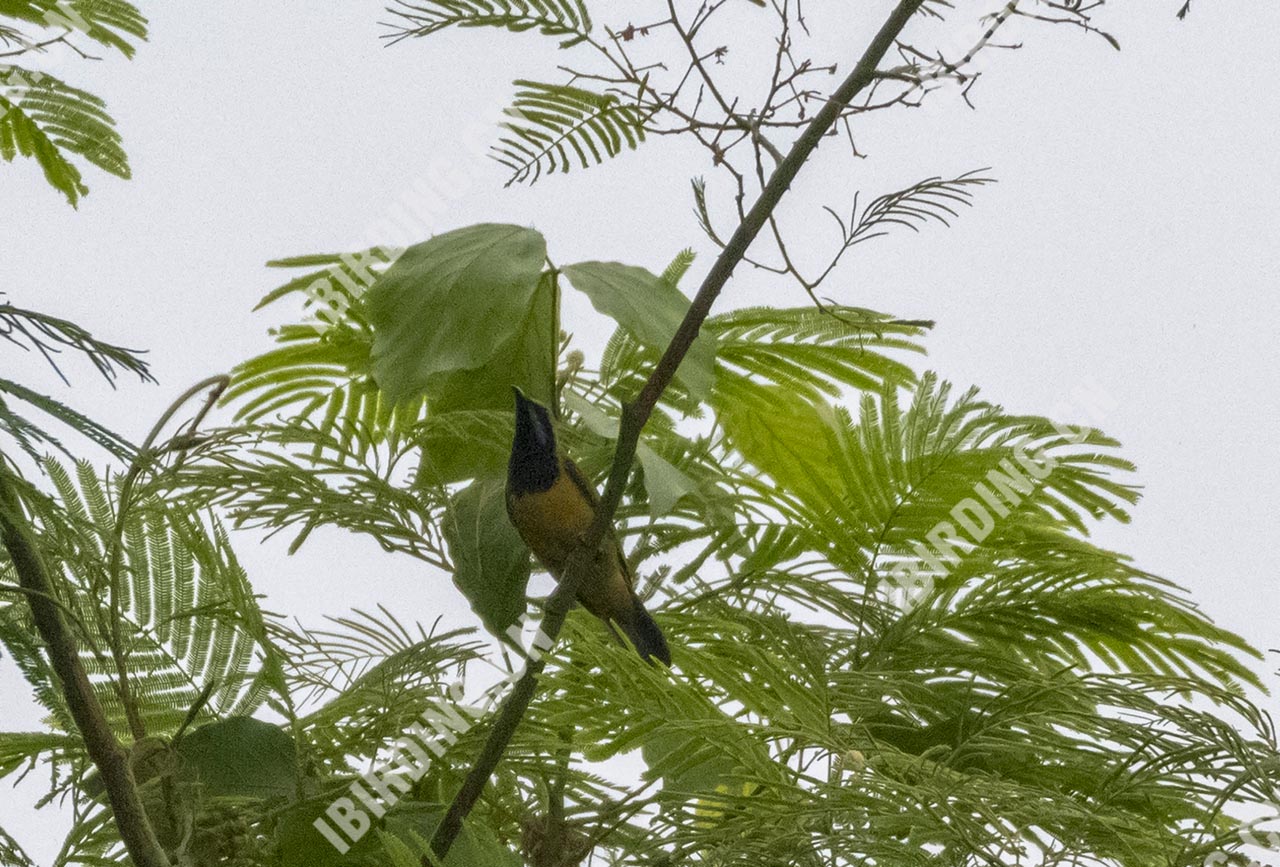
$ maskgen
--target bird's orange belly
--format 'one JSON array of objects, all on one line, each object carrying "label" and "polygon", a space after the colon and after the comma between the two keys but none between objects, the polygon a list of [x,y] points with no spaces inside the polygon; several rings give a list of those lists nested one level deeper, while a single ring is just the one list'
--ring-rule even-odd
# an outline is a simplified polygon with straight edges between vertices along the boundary
[{"label": "bird's orange belly", "polygon": [[526,494],[511,504],[513,520],[522,537],[539,560],[558,577],[566,559],[580,538],[588,531],[594,517],[593,510],[570,480],[562,475],[548,491]]},{"label": "bird's orange belly", "polygon": [[[589,530],[594,518],[594,511],[571,480],[563,475],[548,491],[523,495],[510,503],[512,518],[522,537],[539,561],[559,580],[569,556]],[[618,555],[617,544],[609,535],[601,543],[591,575],[579,588],[578,599],[587,610],[599,617],[607,619],[629,610],[632,603],[631,589]]]}]

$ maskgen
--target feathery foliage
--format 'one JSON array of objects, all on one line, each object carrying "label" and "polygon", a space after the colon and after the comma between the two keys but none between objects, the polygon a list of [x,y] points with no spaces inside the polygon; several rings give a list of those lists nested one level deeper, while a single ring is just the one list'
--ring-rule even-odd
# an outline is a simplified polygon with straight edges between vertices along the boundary
[{"label": "feathery foliage", "polygon": [[[76,159],[123,179],[132,176],[121,138],[103,100],[44,71],[15,64],[0,64],[0,158],[9,163],[19,156],[35,159],[49,184],[74,206],[89,192]],[[5,26],[0,32],[0,41],[20,47],[9,56],[46,51],[58,47],[88,57],[74,42],[78,35],[130,57],[134,54],[134,41],[147,38],[146,20],[132,4],[121,0],[9,0],[0,4],[0,22],[5,18],[38,30],[29,34],[18,26]],[[59,34],[47,38],[39,34]]]},{"label": "feathery foliage", "polygon": [[[468,841],[491,864],[591,853],[616,863],[916,863],[1065,862],[1190,865],[1240,846],[1232,808],[1277,798],[1275,730],[1245,694],[1258,683],[1241,640],[1209,621],[1174,585],[1087,541],[1095,521],[1124,519],[1137,496],[1115,442],[1095,429],[1013,414],[907,366],[927,325],[870,311],[749,308],[712,317],[714,388],[703,397],[678,388],[645,431],[639,479],[630,486],[618,527],[642,589],[674,646],[674,674],[648,666],[576,614],[489,792],[467,824]],[[249,729],[257,762],[297,778],[275,795],[233,796],[217,785],[183,788],[198,754],[180,744],[159,750],[181,760],[157,778],[198,794],[160,799],[222,848],[190,849],[197,864],[219,851],[268,865],[334,857],[311,824],[361,771],[386,759],[388,746],[425,719],[461,720],[423,775],[353,853],[371,865],[417,852],[481,746],[494,697],[472,692],[459,707],[449,685],[495,652],[463,631],[407,626],[387,607],[336,618],[321,628],[290,627],[261,613],[216,521],[200,510],[212,503],[243,525],[298,529],[296,549],[316,526],[338,526],[451,573],[459,542],[446,532],[457,490],[505,461],[510,419],[500,410],[433,409],[429,399],[398,423],[341,424],[329,416],[329,394],[370,376],[373,340],[359,296],[324,335],[302,322],[277,332],[315,355],[270,352],[245,366],[232,396],[256,421],[206,435],[180,462],[152,467],[123,519],[118,570],[112,568],[119,488],[90,469],[45,465],[54,497],[29,496],[86,648],[84,660],[117,728],[126,732],[125,694],[150,731],[170,739],[195,720],[217,734],[204,739],[246,749],[241,715],[271,703],[288,728]],[[0,637],[59,728],[0,740],[0,772],[51,762],[59,788],[86,806],[64,853],[64,863],[112,863],[121,857],[113,830],[85,792],[84,762],[56,686],[20,612],[0,593]],[[557,347],[561,439],[590,477],[607,468],[621,406],[654,353],[622,328],[596,369]],[[985,504],[991,526],[965,527],[956,510],[966,500]],[[692,264],[682,255],[665,272],[668,287]],[[130,688],[122,693],[115,659],[125,660]],[[641,778],[618,771],[640,762]]]},{"label": "feathery foliage", "polygon": [[[135,373],[143,382],[154,382],[147,364],[138,352],[97,339],[75,323],[36,311],[18,308],[9,303],[0,304],[0,336],[8,343],[26,351],[35,350],[57,373],[64,382],[69,381],[58,363],[58,357],[65,349],[86,357],[101,375],[112,385],[121,371]],[[41,447],[51,447],[69,455],[71,454],[56,435],[18,411],[16,404],[25,404],[93,442],[121,461],[131,460],[135,451],[133,445],[119,435],[61,402],[7,378],[0,378],[0,432],[9,438],[32,460],[38,462],[42,456]]]},{"label": "feathery foliage", "polygon": [[12,66],[0,66],[0,158],[10,163],[18,156],[34,158],[41,167],[49,184],[64,194],[70,204],[75,205],[88,191],[79,169],[70,159],[74,155],[117,177],[130,178],[130,171],[120,138],[102,100],[49,75]]},{"label": "feathery foliage", "polygon": [[37,311],[18,308],[9,303],[0,304],[0,337],[23,350],[35,349],[58,374],[64,383],[70,384],[54,357],[67,348],[87,358],[104,378],[112,383],[120,371],[135,373],[141,380],[154,382],[147,363],[141,358],[138,350],[132,350],[94,338],[88,331],[72,322]]},{"label": "feathery foliage", "polygon": [[118,459],[129,460],[135,452],[134,446],[122,437],[89,418],[60,402],[31,390],[13,381],[0,378],[0,432],[11,438],[32,460],[37,461],[42,457],[41,446],[48,446],[66,454],[71,454],[58,437],[15,410],[5,398],[23,402],[49,416],[93,442]]},{"label": "feathery foliage", "polygon": [[894,225],[918,232],[921,225],[934,221],[949,226],[951,220],[959,216],[958,208],[971,206],[975,188],[994,182],[992,178],[982,175],[983,169],[965,173],[953,179],[929,178],[903,189],[877,197],[859,213],[856,199],[847,225],[832,209],[827,209],[840,225],[848,246],[887,234]]},{"label": "feathery foliage", "polygon": [[[1246,644],[1205,617],[1176,586],[1087,541],[1096,521],[1124,520],[1137,495],[1116,443],[1096,429],[1014,414],[908,366],[929,324],[854,308],[748,309],[714,316],[705,327],[715,339],[714,388],[702,398],[677,384],[644,434],[639,475],[622,506],[619,530],[641,589],[673,643],[676,675],[659,672],[608,641],[595,624],[575,614],[538,695],[467,830],[497,855],[519,849],[531,863],[570,851],[630,863],[809,864],[853,862],[978,864],[1007,860],[1188,865],[1240,847],[1231,807],[1277,798],[1272,722],[1244,696],[1258,684]],[[412,554],[448,574],[459,560],[447,528],[458,485],[477,484],[505,460],[510,422],[505,411],[420,408],[391,438],[377,424],[342,427],[315,396],[289,403],[288,418],[210,434],[182,467],[156,476],[160,486],[226,509],[241,523],[301,529],[295,548],[322,524],[374,537],[386,550]],[[339,788],[424,715],[446,713],[449,677],[494,651],[460,633],[407,628],[383,608],[338,619],[324,629],[272,629],[295,708],[291,729],[326,786]],[[621,402],[633,393],[655,352],[619,328],[596,371],[564,346],[557,349],[561,439],[590,478],[608,468]],[[459,731],[360,850],[370,863],[393,863],[426,837],[482,744],[485,725]],[[286,353],[257,358],[233,395],[237,406],[261,406],[309,386],[307,365]],[[369,375],[372,340],[358,296],[333,329],[362,336],[325,360],[316,395]],[[313,832],[285,833],[246,806],[245,820],[293,846],[326,846]],[[277,332],[319,350],[326,337],[300,323]],[[324,809],[321,797],[287,809],[291,828]],[[683,255],[665,271],[669,286],[693,263]],[[956,508],[966,500],[985,508],[990,524]],[[639,780],[617,769],[637,761],[645,768]],[[491,701],[470,698],[482,718]]]},{"label": "feathery foliage", "polygon": [[[87,462],[70,469],[50,460],[43,467],[56,496],[32,501],[49,562],[60,572],[60,590],[87,647],[81,658],[115,727],[126,733],[124,701],[133,701],[147,730],[174,733],[194,707],[204,719],[248,713],[260,705],[271,686],[281,686],[277,673],[261,663],[267,638],[265,623],[220,524],[210,517],[145,500],[133,503],[119,520],[118,479],[101,479]],[[59,693],[45,692],[46,710],[70,724]],[[33,673],[39,668],[23,648],[6,643],[11,655]],[[127,663],[129,692],[122,696],[116,663]],[[10,616],[22,617],[20,608],[13,608]]]},{"label": "feathery foliage", "polygon": [[[1241,815],[1280,800],[1280,753],[1271,719],[1256,706],[1255,651],[1196,607],[1176,585],[1089,541],[1097,522],[1126,521],[1137,496],[1131,465],[1102,431],[1006,410],[908,363],[931,323],[833,303],[819,308],[749,308],[713,316],[644,430],[616,526],[641,593],[673,645],[673,669],[646,664],[582,612],[572,614],[531,704],[446,865],[750,865],[1075,863],[1183,867],[1243,858]],[[240,365],[225,398],[237,411],[232,425],[187,437],[183,451],[138,454],[61,405],[0,380],[0,389],[113,446],[127,472],[45,460],[40,483],[19,485],[95,693],[126,745],[150,822],[173,862],[188,865],[414,865],[478,754],[538,609],[528,554],[504,518],[500,481],[512,433],[507,390],[515,383],[551,405],[559,440],[591,479],[609,467],[622,415],[689,304],[677,287],[694,262],[685,250],[660,274],[610,261],[549,266],[545,239],[528,227],[485,224],[439,235],[391,261],[365,254],[304,256],[274,264],[311,270],[269,294],[260,307],[289,297],[312,316],[276,330],[277,347]],[[462,592],[495,641],[457,623],[424,627],[381,605],[303,627],[262,612],[220,517],[237,526],[296,531],[295,551],[321,526],[361,535],[425,563],[421,594],[398,609],[419,610],[428,594]],[[576,76],[568,86],[524,82],[497,154],[519,181],[599,163],[644,140],[656,112],[679,108],[626,59],[616,78]],[[76,820],[56,864],[127,863],[65,698],[0,554],[0,641],[49,715],[46,731],[0,734],[0,778],[48,764],[51,798],[65,797]],[[601,51],[578,0],[405,0],[395,39],[461,26],[532,30]],[[973,173],[918,183],[838,216],[844,251],[893,229],[948,222],[988,178]],[[74,202],[84,187],[57,147],[83,150],[85,129],[112,130],[99,105],[65,93],[81,114],[47,103],[44,128],[10,110],[7,152],[59,158],[55,182]],[[720,122],[681,117],[689,132],[707,132],[717,166],[736,140],[776,158],[766,135],[788,128],[774,105],[748,115],[726,105]],[[560,292],[583,291],[614,334],[595,368],[562,330]],[[113,357],[69,324],[16,310],[20,336],[88,352],[108,378],[132,356]],[[93,21],[73,29],[105,44],[145,30],[122,0],[76,0]],[[0,402],[0,425],[32,456],[53,440]],[[369,821],[342,854],[317,829],[336,829],[342,806]],[[0,13],[29,22],[48,0],[0,0]],[[703,61],[672,4],[671,21],[709,90]],[[718,243],[702,186],[695,199],[706,232]],[[781,267],[813,296],[776,235]],[[0,860],[26,861],[0,830]],[[650,30],[629,25],[609,38],[618,46]],[[426,763],[406,767],[405,742],[416,743]],[[60,140],[47,131],[60,113],[71,119]],[[371,777],[394,760],[407,777]],[[884,80],[909,83],[918,63]]]},{"label": "feathery foliage", "polygon": [[510,120],[503,124],[506,133],[495,147],[494,158],[513,172],[508,183],[535,182],[545,172],[569,172],[575,165],[585,169],[618,155],[625,149],[634,149],[645,139],[644,112],[638,106],[624,102],[615,95],[597,93],[580,87],[516,80],[516,86],[522,88],[506,113]]},{"label": "feathery foliage", "polygon": [[4,867],[35,867],[35,863],[26,854],[14,839],[0,827],[0,864]]},{"label": "feathery foliage", "polygon": [[579,0],[397,0],[389,10],[397,19],[389,36],[392,42],[407,38],[426,36],[452,26],[469,27],[498,27],[514,32],[522,32],[535,29],[545,35],[562,38],[561,47],[569,47],[589,38],[592,22],[587,7]]},{"label": "feathery foliage", "polygon": [[[3,0],[0,4],[0,15],[22,22],[46,28],[59,29],[82,33],[96,43],[117,50],[126,57],[132,57],[136,49],[134,43],[147,37],[147,20],[134,5],[124,0],[20,0]],[[11,37],[10,41],[17,41],[17,37]]]}]

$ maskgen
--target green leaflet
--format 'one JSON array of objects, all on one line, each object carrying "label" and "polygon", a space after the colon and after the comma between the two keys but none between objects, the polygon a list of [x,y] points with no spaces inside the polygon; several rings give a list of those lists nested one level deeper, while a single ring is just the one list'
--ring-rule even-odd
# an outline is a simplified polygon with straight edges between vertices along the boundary
[{"label": "green leaflet", "polygon": [[454,563],[454,582],[467,598],[490,632],[500,636],[525,612],[525,592],[531,569],[528,551],[506,515],[504,479],[496,478],[478,479],[454,496],[443,519],[443,533]]},{"label": "green leaflet", "polygon": [[659,518],[669,514],[682,497],[696,491],[696,485],[689,477],[646,444],[639,442],[636,454],[643,471],[645,488],[648,496],[651,517]]},{"label": "green leaflet", "polygon": [[[645,488],[648,497],[651,516],[655,519],[668,515],[682,497],[697,490],[696,483],[683,472],[660,455],[642,440],[637,443],[636,456],[642,468]],[[611,440],[617,439],[618,423],[597,406],[576,393],[567,391],[563,396],[567,408],[579,415],[586,427],[594,433]]]},{"label": "green leaflet", "polygon": [[145,40],[148,34],[147,20],[135,6],[125,0],[0,0],[0,15],[42,26],[79,31],[103,46],[114,48],[131,59],[136,51],[130,39]]},{"label": "green leaflet", "polygon": [[[643,268],[611,262],[583,262],[564,267],[563,272],[573,286],[587,295],[595,309],[612,318],[629,331],[645,346],[661,351],[666,349],[688,309],[690,301],[676,287]],[[716,344],[713,337],[704,333],[694,341],[675,376],[697,395],[704,396],[710,392],[714,379]]]},{"label": "green leaflet", "polygon": [[592,24],[588,8],[582,0],[398,0],[387,10],[400,20],[393,24],[396,39],[426,36],[452,26],[504,28],[515,33],[536,30],[545,35],[564,38],[559,47],[566,48],[577,44],[588,37]]},{"label": "green leaflet", "polygon": [[503,124],[506,133],[493,148],[492,156],[513,172],[508,183],[523,182],[534,183],[546,172],[569,172],[575,165],[585,169],[619,155],[625,148],[634,149],[645,140],[645,111],[638,105],[620,100],[614,93],[599,93],[576,86],[519,80],[514,83],[521,88],[506,114],[513,119]]},{"label": "green leaflet", "polygon": [[780,386],[741,388],[731,401],[720,401],[719,420],[729,441],[747,460],[774,479],[783,489],[807,499],[816,498],[820,501],[830,496],[828,481],[833,473],[834,460],[829,439],[835,416],[829,406],[804,399],[791,390]]},{"label": "green leaflet", "polygon": [[395,400],[451,389],[442,385],[439,376],[480,369],[508,349],[523,355],[531,341],[521,339],[537,293],[547,252],[544,238],[534,230],[512,225],[481,224],[449,232],[408,248],[374,284],[366,297],[368,317],[374,331],[373,363],[375,380]]},{"label": "green leaflet", "polygon": [[60,752],[79,754],[83,748],[83,744],[79,737],[61,733],[49,732],[0,732],[0,779],[38,761],[42,756],[51,757]]},{"label": "green leaflet", "polygon": [[49,75],[13,66],[0,65],[0,158],[9,163],[18,155],[34,158],[42,169],[49,184],[64,194],[73,207],[88,191],[78,167],[70,161],[70,156],[78,156],[108,173],[127,179],[131,174],[119,134],[101,99]]},{"label": "green leaflet", "polygon": [[98,445],[120,460],[131,460],[137,449],[124,438],[71,408],[49,397],[30,390],[15,382],[0,378],[0,431],[13,439],[22,450],[35,460],[40,460],[39,444],[47,445],[69,454],[67,448],[56,437],[11,408],[6,396],[22,401],[39,410]]},{"label": "green leaflet", "polygon": [[296,793],[298,772],[297,749],[292,737],[278,726],[247,717],[233,717],[200,727],[182,738],[175,751],[181,756],[183,773],[194,775],[205,797],[236,796],[257,798],[290,797]]},{"label": "green leaflet", "polygon": [[[71,161],[74,156],[120,178],[130,178],[130,168],[117,129],[102,100],[43,71],[0,63],[0,158],[7,162],[19,155],[36,159],[49,184],[64,195],[73,208],[87,192],[79,167]],[[10,49],[16,44],[38,42],[37,33],[62,31],[80,41],[79,35],[132,58],[135,41],[147,38],[147,19],[127,0],[0,0],[0,47]],[[0,53],[21,56],[21,48]],[[14,29],[5,19],[25,25]]]},{"label": "green leaflet", "polygon": [[35,867],[35,864],[16,841],[0,827],[0,865],[7,867]]}]

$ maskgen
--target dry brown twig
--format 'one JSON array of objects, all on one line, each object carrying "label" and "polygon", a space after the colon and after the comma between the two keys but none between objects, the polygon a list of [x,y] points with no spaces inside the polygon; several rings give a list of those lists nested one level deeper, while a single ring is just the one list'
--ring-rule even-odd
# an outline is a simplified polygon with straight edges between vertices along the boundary
[{"label": "dry brown twig", "polygon": [[[686,23],[678,3],[666,1],[667,18],[610,32],[608,41],[587,40],[605,67],[603,71],[564,66],[572,80],[603,82],[609,93],[634,100],[646,119],[646,133],[658,136],[689,135],[709,154],[712,166],[730,177],[733,217],[739,223],[746,219],[748,203],[763,193],[770,171],[782,162],[784,148],[774,137],[787,137],[808,126],[812,113],[829,104],[830,94],[808,83],[835,73],[838,65],[798,55],[796,35],[810,33],[799,0],[768,0],[767,8],[774,20],[773,50],[769,84],[757,95],[735,91],[716,71],[727,55],[728,46],[710,41],[718,15],[726,9],[725,2],[703,3]],[[854,143],[851,120],[863,114],[899,106],[918,107],[930,93],[951,82],[966,103],[980,74],[968,70],[985,49],[1020,47],[995,44],[993,37],[1025,0],[1010,0],[972,23],[976,33],[969,47],[954,58],[895,39],[891,50],[903,61],[899,66],[877,71],[873,82],[857,100],[839,104],[834,129],[847,134],[850,153],[861,157]],[[750,266],[793,279],[819,309],[831,311],[817,293],[848,248],[843,238],[810,276],[788,247],[788,232],[781,220],[770,217],[768,249],[742,258]],[[672,37],[684,63],[637,61],[646,41]],[[716,230],[704,181],[694,193],[699,219],[708,237],[723,251],[723,235]],[[958,16],[924,2],[921,11],[954,27]],[[1088,9],[1082,9],[1071,23],[1088,19]]]}]

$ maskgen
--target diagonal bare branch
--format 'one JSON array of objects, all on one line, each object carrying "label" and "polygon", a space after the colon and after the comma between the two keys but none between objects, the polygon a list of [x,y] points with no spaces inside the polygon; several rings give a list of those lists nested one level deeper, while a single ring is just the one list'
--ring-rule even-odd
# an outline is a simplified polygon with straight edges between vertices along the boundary
[{"label": "diagonal bare branch", "polygon": [[[900,0],[861,56],[853,70],[807,126],[769,178],[764,189],[720,253],[700,287],[681,325],[637,398],[624,407],[613,464],[595,520],[569,561],[565,574],[548,601],[541,631],[553,643],[594,559],[592,555],[613,521],[634,461],[638,438],[661,395],[670,383],[725,285],[813,152],[855,97],[875,80],[877,67],[925,0]],[[480,755],[431,840],[431,847],[438,859],[446,857],[470,812],[483,791],[535,695],[538,677],[546,663],[544,657],[531,662],[504,704]]]}]

